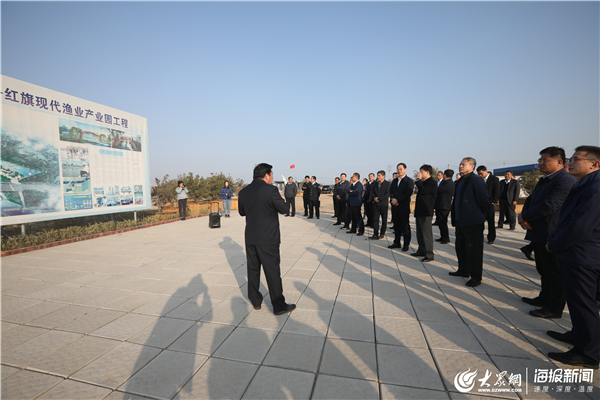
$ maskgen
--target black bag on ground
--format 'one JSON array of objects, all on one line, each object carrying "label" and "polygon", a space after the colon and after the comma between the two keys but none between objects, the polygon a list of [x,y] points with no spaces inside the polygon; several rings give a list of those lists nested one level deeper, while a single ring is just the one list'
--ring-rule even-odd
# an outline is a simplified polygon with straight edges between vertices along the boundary
[{"label": "black bag on ground", "polygon": [[[221,227],[220,222],[221,216],[219,213],[219,203],[217,202],[211,202],[210,205],[209,224],[209,228],[219,228]],[[216,211],[214,211],[213,203],[214,204],[216,204]]]}]

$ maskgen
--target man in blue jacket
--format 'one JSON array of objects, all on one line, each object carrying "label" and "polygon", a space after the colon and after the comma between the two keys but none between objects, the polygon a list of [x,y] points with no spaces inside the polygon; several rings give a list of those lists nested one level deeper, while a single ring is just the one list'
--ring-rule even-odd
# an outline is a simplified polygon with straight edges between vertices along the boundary
[{"label": "man in blue jacket", "polygon": [[547,331],[548,335],[554,338],[575,345],[572,349],[564,353],[549,352],[548,356],[552,359],[568,365],[582,366],[588,368],[598,368],[600,361],[600,319],[596,297],[597,284],[600,272],[600,147],[592,146],[578,146],[569,161],[569,171],[577,180],[563,204],[557,226],[551,235],[546,246],[548,251],[555,254],[559,264],[564,285],[566,300],[570,313],[572,324],[571,332],[562,333]]},{"label": "man in blue jacket", "polygon": [[351,179],[351,184],[347,190],[348,201],[351,208],[351,213],[352,223],[351,230],[346,233],[357,233],[357,236],[362,236],[364,233],[364,223],[361,214],[362,198],[362,194],[364,189],[362,184],[360,181],[360,173],[354,173]]},{"label": "man in blue jacket", "polygon": [[472,287],[480,285],[482,280],[484,224],[489,203],[485,180],[473,172],[476,166],[475,158],[466,157],[460,162],[459,169],[461,177],[455,184],[455,195],[452,205],[451,224],[456,227],[455,232],[456,239],[455,246],[458,262],[458,271],[448,273],[452,276],[472,277],[465,285]]},{"label": "man in blue jacket", "polygon": [[536,185],[532,194],[528,197],[518,218],[519,225],[527,231],[525,238],[533,248],[536,255],[535,260],[536,268],[541,278],[541,290],[537,298],[521,298],[525,303],[542,308],[529,311],[530,315],[542,318],[561,318],[565,304],[563,284],[558,263],[555,256],[546,250],[545,246],[558,221],[561,207],[569,192],[577,180],[564,169],[566,157],[563,149],[559,147],[549,147],[540,151],[539,169],[543,176]]}]

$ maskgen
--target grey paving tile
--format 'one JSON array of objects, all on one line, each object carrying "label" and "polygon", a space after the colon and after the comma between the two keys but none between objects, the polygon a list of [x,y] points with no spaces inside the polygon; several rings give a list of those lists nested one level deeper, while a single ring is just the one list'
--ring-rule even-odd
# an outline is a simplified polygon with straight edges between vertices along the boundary
[{"label": "grey paving tile", "polygon": [[339,278],[332,280],[317,280],[313,278],[309,283],[306,290],[307,293],[313,293],[319,296],[324,297],[328,295],[336,295],[338,292],[340,284],[340,280]]},{"label": "grey paving tile", "polygon": [[1,378],[0,380],[3,380],[13,375],[21,370],[21,369],[5,365],[1,365]]},{"label": "grey paving tile", "polygon": [[370,297],[354,296],[350,296],[338,295],[335,302],[334,313],[344,313],[363,314],[371,316],[373,315],[373,299]]},{"label": "grey paving tile", "polygon": [[381,384],[381,399],[386,400],[402,400],[406,399],[417,400],[450,400],[448,393],[444,391],[433,390],[387,384]]},{"label": "grey paving tile", "polygon": [[352,378],[375,380],[377,379],[377,372],[376,349],[374,343],[335,339],[327,339],[323,353],[319,373]]},{"label": "grey paving tile", "polygon": [[296,370],[302,370],[316,373],[323,349],[325,339],[320,337],[295,334],[282,332],[277,337],[263,362],[264,365],[286,368],[292,368]]},{"label": "grey paving tile", "polygon": [[17,325],[14,328],[2,333],[1,338],[2,348],[2,352],[5,352],[17,346],[43,334],[44,333],[48,332],[48,329],[33,327],[22,325]]},{"label": "grey paving tile", "polygon": [[64,376],[69,376],[112,348],[118,345],[118,341],[88,336],[84,336],[30,365],[30,368],[46,372],[57,374]]},{"label": "grey paving tile", "polygon": [[416,319],[416,315],[411,302],[407,295],[405,299],[404,297],[380,297],[376,296],[373,298],[375,317],[390,317],[399,318]]},{"label": "grey paving tile", "polygon": [[121,391],[113,391],[111,394],[104,398],[106,400],[150,400],[150,398],[149,397],[141,396]]},{"label": "grey paving tile", "polygon": [[[519,332],[532,344],[543,354],[546,355],[550,352],[565,352],[569,350],[572,346],[572,345],[556,340],[547,335],[546,331],[520,330]],[[566,331],[562,329],[557,329],[556,331],[562,333]]]},{"label": "grey paving tile", "polygon": [[429,347],[434,348],[457,351],[464,351],[472,353],[485,353],[476,336],[471,331],[467,325],[461,324],[454,324],[439,322],[423,321],[422,325]]},{"label": "grey paving tile", "polygon": [[320,336],[325,336],[326,334],[331,316],[331,312],[324,311],[326,312],[310,310],[297,309],[291,313],[282,329],[282,332],[294,333],[307,335]]},{"label": "grey paving tile", "polygon": [[161,350],[153,347],[139,345],[125,342],[118,345],[114,348],[73,375],[72,378],[86,382],[94,383],[115,389],[144,366],[161,352]]},{"label": "grey paving tile", "polygon": [[414,347],[427,348],[427,344],[419,322],[420,321],[386,317],[376,317],[375,321],[376,337],[377,343]]},{"label": "grey paving tile", "polygon": [[523,307],[519,309],[501,307],[497,307],[497,310],[513,325],[518,329],[533,330],[558,330],[559,327],[554,320],[539,318],[534,317],[528,314],[528,311],[533,308]]},{"label": "grey paving tile", "polygon": [[92,332],[91,335],[122,340],[125,340],[134,335],[152,323],[157,321],[159,317],[153,316],[129,313],[124,315],[112,322],[111,322]]},{"label": "grey paving tile", "polygon": [[2,316],[8,315],[15,312],[39,303],[41,302],[40,300],[28,298],[2,295],[1,306],[2,312]]},{"label": "grey paving tile", "polygon": [[321,374],[318,375],[312,399],[379,399],[379,394],[377,384],[372,381],[361,380],[350,378],[331,376]]},{"label": "grey paving tile", "polygon": [[[71,331],[81,333],[90,333],[126,314],[119,311],[99,309],[96,309],[67,323],[59,325],[56,328],[63,330]],[[31,322],[35,324],[35,321]]]},{"label": "grey paving tile", "polygon": [[346,339],[368,341],[374,342],[375,338],[374,336],[375,332],[372,316],[356,314],[334,313],[332,316],[330,324],[330,328],[327,335],[328,337]]},{"label": "grey paving tile", "polygon": [[64,380],[40,396],[36,399],[55,399],[59,400],[70,399],[82,399],[80,400],[102,399],[112,391],[109,389],[85,383],[69,380]]},{"label": "grey paving tile", "polygon": [[235,326],[204,322],[197,322],[168,348],[171,350],[210,355],[216,350],[231,333],[235,328]]},{"label": "grey paving tile", "polygon": [[2,362],[24,367],[26,367],[57,350],[78,339],[81,335],[76,333],[56,331],[49,331],[41,335],[7,351],[2,353]]},{"label": "grey paving tile", "polygon": [[2,319],[5,321],[17,323],[27,323],[38,318],[63,308],[67,306],[66,304],[50,302],[43,301],[45,302],[38,302],[28,307],[26,307],[12,313],[2,316]]},{"label": "grey paving tile", "polygon": [[144,329],[134,336],[127,340],[130,342],[161,348],[166,348],[176,340],[185,332],[194,325],[194,322],[190,321],[164,317],[159,319],[154,323]]},{"label": "grey paving tile", "polygon": [[35,319],[27,323],[32,325],[47,328],[54,328],[68,324],[77,319],[95,310],[95,308],[76,305],[68,305],[65,307]]},{"label": "grey paving tile", "polygon": [[458,304],[453,301],[453,305],[464,322],[468,325],[477,325],[508,326],[512,326],[509,321],[492,306],[491,305],[483,306],[473,306],[469,304]]},{"label": "grey paving tile", "polygon": [[275,339],[277,332],[268,330],[260,330],[251,328],[239,327],[234,330],[218,349],[213,356],[233,360],[257,363],[261,363]]},{"label": "grey paving tile", "polygon": [[[489,370],[493,377],[500,373],[497,367],[487,355],[476,353],[457,352],[445,350],[433,349],[432,351],[436,364],[438,367],[447,390],[453,392],[459,392],[454,383],[458,374],[470,371],[478,371],[480,374],[473,379],[483,379],[485,371]],[[518,399],[517,394],[503,394],[503,397],[508,397]]]},{"label": "grey paving tile", "polygon": [[258,365],[214,358],[209,359],[175,397],[178,400],[190,399],[188,400],[205,399],[240,399],[259,367]]},{"label": "grey paving tile", "polygon": [[250,312],[252,310],[252,306],[244,299],[240,302],[241,297],[236,299],[229,299],[221,302],[208,313],[201,318],[202,321],[213,322],[218,322],[226,324],[238,325]]},{"label": "grey paving tile", "polygon": [[163,398],[170,398],[174,396],[176,392],[198,369],[207,358],[202,355],[165,350],[152,360],[124,384],[126,391],[137,394],[144,395],[157,396]]},{"label": "grey paving tile", "polygon": [[425,349],[404,347],[400,346],[381,345],[377,344],[377,349],[379,373],[379,378],[382,383],[386,383],[402,385],[409,385],[415,387],[440,390],[444,390],[444,386],[429,350]]},{"label": "grey paving tile", "polygon": [[519,332],[516,329],[508,327],[499,327],[487,325],[488,326],[472,326],[470,327],[474,334],[481,343],[487,354],[492,355],[532,359],[541,359],[546,360],[546,357]]},{"label": "grey paving tile", "polygon": [[309,399],[315,375],[310,373],[277,368],[265,366],[261,366],[248,387],[242,398],[245,399],[254,399],[258,400],[269,399]]},{"label": "grey paving tile", "polygon": [[23,370],[1,381],[2,382],[1,397],[4,399],[32,399],[54,385],[63,380],[62,378],[50,375],[24,370]]},{"label": "grey paving tile", "polygon": [[297,303],[298,310],[310,310],[317,311],[326,312],[330,314],[333,310],[334,305],[336,297],[336,294],[328,294],[316,295],[308,289],[301,297]]},{"label": "grey paving tile", "polygon": [[154,315],[158,316],[162,316],[166,315],[189,299],[183,297],[169,296],[158,296],[154,298],[154,299],[135,309],[133,311],[137,313]]},{"label": "grey paving tile", "polygon": [[445,302],[417,302],[413,301],[413,305],[418,319],[422,321],[432,321],[454,323],[461,323],[462,321],[452,306]]}]

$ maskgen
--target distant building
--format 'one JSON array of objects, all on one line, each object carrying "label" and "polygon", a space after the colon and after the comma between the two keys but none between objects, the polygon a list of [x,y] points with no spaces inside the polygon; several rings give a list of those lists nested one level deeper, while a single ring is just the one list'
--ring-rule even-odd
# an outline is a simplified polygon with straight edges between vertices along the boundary
[{"label": "distant building", "polygon": [[[499,168],[493,170],[493,175],[497,176],[501,180],[503,179],[504,175],[507,171],[511,171],[515,178],[517,179],[527,172],[530,172],[535,170],[539,170],[539,164],[531,164],[518,166]],[[520,197],[527,197],[527,194],[524,192],[522,186],[521,188]]]}]

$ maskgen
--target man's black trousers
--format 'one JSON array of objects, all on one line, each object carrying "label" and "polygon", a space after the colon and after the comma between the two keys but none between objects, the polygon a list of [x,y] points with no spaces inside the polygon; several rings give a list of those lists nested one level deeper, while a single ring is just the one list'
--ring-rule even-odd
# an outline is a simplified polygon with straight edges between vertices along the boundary
[{"label": "man's black trousers", "polygon": [[[386,231],[387,227],[388,209],[388,204],[377,203],[373,202],[373,216],[372,223],[373,221],[372,227],[373,225],[374,236],[384,235]],[[381,217],[381,230],[379,225],[379,221]]]},{"label": "man's black trousers", "polygon": [[449,237],[448,222],[449,210],[441,210],[435,209],[436,220],[440,233],[440,238],[444,241],[450,241]]},{"label": "man's black trousers", "polygon": [[253,306],[260,306],[262,302],[263,297],[259,290],[260,284],[260,276],[261,264],[264,271],[271,301],[275,313],[282,310],[287,306],[284,298],[280,270],[280,245],[250,245],[246,244],[247,267],[248,281],[248,297]]},{"label": "man's black trousers", "polygon": [[483,238],[484,223],[474,225],[461,227],[457,225],[455,228],[455,249],[458,261],[458,271],[468,274],[473,278],[477,280],[482,280],[483,258],[483,251],[484,247]]},{"label": "man's black trousers", "polygon": [[535,259],[536,269],[540,275],[541,279],[541,290],[539,294],[540,299],[544,302],[545,306],[557,313],[562,313],[565,305],[565,299],[563,287],[563,280],[561,276],[560,269],[555,255],[547,251],[544,243],[530,242],[535,252]]},{"label": "man's black trousers", "polygon": [[291,215],[294,216],[295,216],[295,211],[296,213],[295,206],[295,197],[289,197],[291,198],[286,197],[287,213],[288,216],[290,213],[290,205],[292,210]]}]

